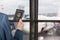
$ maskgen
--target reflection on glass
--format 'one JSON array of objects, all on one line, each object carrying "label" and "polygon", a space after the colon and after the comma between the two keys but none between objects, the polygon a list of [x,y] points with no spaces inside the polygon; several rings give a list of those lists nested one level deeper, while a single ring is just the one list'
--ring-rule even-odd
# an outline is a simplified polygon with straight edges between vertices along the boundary
[{"label": "reflection on glass", "polygon": [[60,0],[39,0],[38,3],[39,1],[38,10],[38,19],[41,20],[60,20]]},{"label": "reflection on glass", "polygon": [[60,38],[59,39],[60,35],[60,23],[58,22],[39,22],[38,25],[38,40],[41,40],[39,39],[44,40],[59,40]]}]

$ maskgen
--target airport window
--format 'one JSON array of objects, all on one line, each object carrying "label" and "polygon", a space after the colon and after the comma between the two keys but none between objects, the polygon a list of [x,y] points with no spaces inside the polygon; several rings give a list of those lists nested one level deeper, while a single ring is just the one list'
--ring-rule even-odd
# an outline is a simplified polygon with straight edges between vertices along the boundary
[{"label": "airport window", "polygon": [[[10,22],[11,28],[13,30],[17,27],[16,26],[18,21],[19,16],[20,18],[20,13],[22,13],[23,14],[22,19],[24,23],[23,32],[24,32],[23,39],[24,40],[29,40],[30,30],[30,0],[0,0],[0,12],[1,12],[8,15],[8,18]],[[13,31],[12,32],[13,36],[14,35],[14,31]]]},{"label": "airport window", "polygon": [[58,0],[38,0],[38,40],[59,40],[60,38],[59,39],[60,36],[60,32],[59,34],[60,28],[60,22],[59,24],[60,20],[60,1]]},{"label": "airport window", "polygon": [[60,1],[58,0],[39,0],[38,3],[38,20],[60,20],[60,17],[59,19],[60,15]]},{"label": "airport window", "polygon": [[[13,25],[12,31],[14,29],[18,21],[18,19],[20,15],[19,11],[20,12],[23,13],[22,19],[23,19],[24,24],[23,31],[24,33],[23,40],[59,40],[60,38],[59,39],[60,35],[60,31],[59,33],[60,29],[60,1],[58,0],[0,0],[0,12],[7,14],[10,22],[11,24],[11,28]],[[21,11],[21,9],[22,9],[22,10]],[[21,15],[22,15],[22,14],[21,13]]]},{"label": "airport window", "polygon": [[[15,29],[16,26],[19,19],[18,19],[20,17],[20,13],[23,13],[23,16],[22,18],[24,23],[23,32],[24,32],[23,40],[36,40],[37,39],[37,35],[36,32],[38,32],[38,31],[36,31],[36,26],[38,26],[36,25],[37,23],[36,22],[37,20],[36,19],[37,19],[37,15],[36,14],[38,14],[37,11],[35,10],[35,7],[37,9],[37,7],[36,7],[37,5],[35,5],[35,2],[38,2],[36,0],[0,0],[0,12],[4,13],[8,15],[8,18],[10,22],[11,28],[12,30]],[[12,33],[14,35],[14,31],[12,31]],[[23,12],[24,12],[24,13]],[[22,14],[21,14],[22,15]],[[36,18],[36,19],[35,19]],[[35,20],[36,20],[36,21]]]}]

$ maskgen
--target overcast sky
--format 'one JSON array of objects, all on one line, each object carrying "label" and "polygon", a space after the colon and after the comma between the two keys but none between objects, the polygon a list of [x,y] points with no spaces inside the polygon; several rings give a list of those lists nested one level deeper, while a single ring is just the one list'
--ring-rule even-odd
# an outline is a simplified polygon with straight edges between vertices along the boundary
[{"label": "overcast sky", "polygon": [[[23,13],[28,14],[29,14],[29,0],[0,0],[0,12],[2,12],[6,14],[15,14],[15,12],[19,5],[21,6],[25,6],[24,7],[25,12]],[[38,0],[39,4],[38,8],[39,6],[38,10],[39,8],[38,12],[39,14],[42,13],[58,13],[60,4],[60,0],[39,0],[39,2]]]},{"label": "overcast sky", "polygon": [[60,4],[60,0],[39,0],[39,13],[58,13],[59,8]]},{"label": "overcast sky", "polygon": [[15,14],[15,12],[19,5],[24,7],[25,12],[23,13],[28,14],[29,12],[29,0],[0,0],[0,12],[2,12],[9,15],[9,14],[12,15],[10,14]]}]

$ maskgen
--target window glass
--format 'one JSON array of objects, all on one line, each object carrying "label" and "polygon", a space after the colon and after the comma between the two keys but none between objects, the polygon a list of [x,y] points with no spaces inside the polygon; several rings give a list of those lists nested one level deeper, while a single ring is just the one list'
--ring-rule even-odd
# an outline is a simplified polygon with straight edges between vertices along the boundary
[{"label": "window glass", "polygon": [[60,23],[58,22],[38,22],[38,40],[59,40],[60,38]]},{"label": "window glass", "polygon": [[30,30],[30,22],[24,22],[23,32],[24,32],[23,40],[29,40]]},{"label": "window glass", "polygon": [[[30,15],[29,14],[30,9],[29,11],[30,5],[29,7],[30,3],[29,5],[30,0],[0,0],[0,12],[8,15],[8,19],[10,20],[14,20],[14,19],[17,9],[18,9],[20,13],[22,9],[24,11],[23,16],[23,18],[21,19],[25,20],[29,20]],[[29,32],[30,34],[29,30],[30,32],[30,27],[29,22],[24,22],[23,30],[24,34],[23,36],[23,40],[29,40]],[[17,26],[17,22],[14,21],[10,23],[12,31],[12,35],[14,36],[15,31],[13,31],[16,27]],[[17,15],[19,19],[19,14],[20,16],[19,12]]]},{"label": "window glass", "polygon": [[[23,19],[27,19],[28,20],[29,19],[29,0],[0,0],[0,12],[4,13],[6,14],[9,15],[10,18],[8,18],[12,20],[13,18],[12,16],[14,16],[15,15],[17,9],[21,9],[21,10],[24,10],[24,13],[23,13]],[[11,16],[11,17],[10,16]]]},{"label": "window glass", "polygon": [[38,20],[60,20],[60,0],[38,0]]}]

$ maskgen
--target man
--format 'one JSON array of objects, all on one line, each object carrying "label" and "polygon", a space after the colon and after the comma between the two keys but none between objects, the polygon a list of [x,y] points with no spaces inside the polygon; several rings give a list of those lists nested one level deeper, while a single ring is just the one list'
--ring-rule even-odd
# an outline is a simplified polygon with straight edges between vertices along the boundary
[{"label": "man", "polygon": [[0,13],[0,40],[23,40],[23,32],[22,31],[23,23],[21,19],[19,21],[16,28],[16,32],[14,37],[12,37],[10,26],[10,24],[8,20],[8,16],[6,14]]}]

